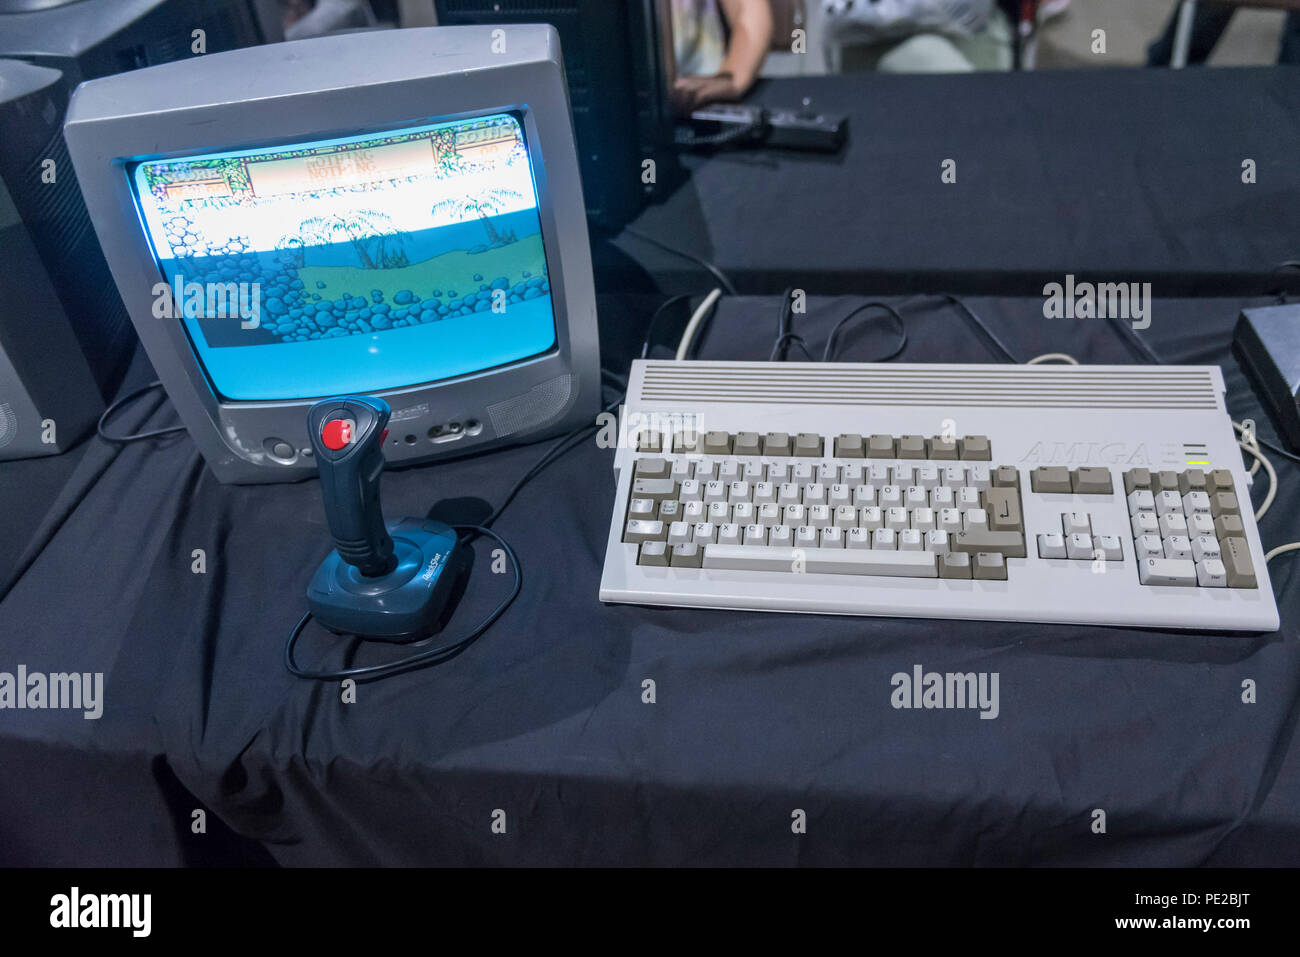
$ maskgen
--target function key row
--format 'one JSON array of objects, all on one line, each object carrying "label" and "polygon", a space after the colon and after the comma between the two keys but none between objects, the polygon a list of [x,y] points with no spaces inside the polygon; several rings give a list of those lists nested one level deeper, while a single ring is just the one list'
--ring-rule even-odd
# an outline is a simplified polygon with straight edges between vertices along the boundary
[{"label": "function key row", "polygon": [[782,483],[787,482],[859,485],[864,484],[958,488],[969,485],[983,489],[990,487],[1020,487],[1017,470],[1010,466],[911,464],[864,463],[860,464],[765,462],[754,460],[649,456],[638,458],[634,464],[634,478],[710,481],[717,480],[727,483],[737,481]]},{"label": "function key row", "polygon": [[[828,454],[838,458],[908,459],[946,461],[991,461],[991,446],[987,436],[977,435],[958,437],[844,433],[831,437],[829,448],[825,437],[817,433],[749,432],[730,433],[725,431],[690,432],[682,431],[671,436],[671,447],[674,452],[720,455],[820,458]],[[637,435],[637,448],[639,452],[658,453],[666,452],[663,433],[645,430]]]}]

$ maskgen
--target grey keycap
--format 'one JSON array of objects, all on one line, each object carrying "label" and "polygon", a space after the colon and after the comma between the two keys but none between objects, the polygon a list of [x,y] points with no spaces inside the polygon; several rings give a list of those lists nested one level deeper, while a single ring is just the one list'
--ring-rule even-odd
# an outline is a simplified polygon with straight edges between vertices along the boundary
[{"label": "grey keycap", "polygon": [[1240,515],[1240,509],[1237,497],[1232,491],[1219,491],[1210,496],[1211,512],[1216,518],[1222,515]]},{"label": "grey keycap", "polygon": [[673,450],[677,452],[703,452],[703,434],[698,431],[689,431],[685,430],[675,433],[673,443]]},{"label": "grey keycap", "polygon": [[637,440],[637,450],[641,452],[662,452],[662,436],[658,431],[646,430],[638,433]]},{"label": "grey keycap", "polygon": [[842,458],[863,458],[865,454],[865,443],[862,435],[849,433],[836,436],[834,440],[834,456]]},{"label": "grey keycap", "polygon": [[666,459],[659,457],[647,457],[637,459],[634,466],[634,477],[641,478],[661,479],[670,477],[670,464]]},{"label": "grey keycap", "polygon": [[660,479],[638,478],[633,480],[630,498],[646,498],[658,501],[677,498],[678,483],[671,479]]},{"label": "grey keycap", "polygon": [[623,541],[627,543],[638,544],[650,541],[658,541],[666,539],[667,529],[663,522],[642,520],[629,520],[626,526]]},{"label": "grey keycap", "polygon": [[795,456],[806,457],[821,457],[823,448],[823,441],[820,435],[812,433],[800,433],[795,437],[794,452]]},{"label": "grey keycap", "polygon": [[637,564],[647,566],[667,567],[669,563],[669,556],[666,542],[657,540],[644,542],[640,545]]},{"label": "grey keycap", "polygon": [[1206,473],[1201,468],[1192,468],[1181,473],[1179,477],[1179,490],[1183,495],[1196,491],[1208,492],[1208,479]]},{"label": "grey keycap", "polygon": [[1228,588],[1258,588],[1257,582],[1246,539],[1239,537],[1229,537],[1220,540],[1221,559],[1226,569]]},{"label": "grey keycap", "polygon": [[1152,473],[1152,488],[1153,492],[1170,491],[1175,492],[1179,492],[1179,485],[1178,472],[1171,470],[1162,470]]},{"label": "grey keycap", "polygon": [[974,555],[972,567],[973,578],[977,580],[1006,580],[1008,576],[1004,557],[1000,553],[992,552],[979,552]]},{"label": "grey keycap", "polygon": [[904,435],[899,438],[897,456],[902,459],[924,459],[926,455],[926,442],[924,437],[919,435]]},{"label": "grey keycap", "polygon": [[939,436],[934,436],[928,442],[928,458],[932,460],[945,461],[958,459],[958,443],[956,439],[950,439]]},{"label": "grey keycap", "polygon": [[869,437],[867,444],[867,458],[895,458],[895,441],[892,435],[874,434]]},{"label": "grey keycap", "polygon": [[1102,467],[1080,467],[1072,472],[1072,489],[1075,494],[1112,494],[1114,489],[1109,469]]},{"label": "grey keycap", "polygon": [[755,432],[740,432],[735,434],[733,445],[733,455],[760,455],[762,450],[760,436]]},{"label": "grey keycap", "polygon": [[968,579],[972,578],[971,565],[971,556],[965,553],[950,553],[939,554],[939,577],[947,579]]},{"label": "grey keycap", "polygon": [[1026,557],[1025,537],[1017,532],[993,531],[962,531],[952,535],[952,551],[973,554],[984,552],[998,552],[1007,557]]},{"label": "grey keycap", "polygon": [[1070,471],[1067,467],[1041,466],[1031,470],[1031,488],[1034,493],[1072,493],[1072,484]]},{"label": "grey keycap", "polygon": [[1233,491],[1234,485],[1231,472],[1226,469],[1214,469],[1207,476],[1207,491],[1212,494],[1216,492],[1225,491]]},{"label": "grey keycap", "polygon": [[991,477],[991,483],[993,487],[1010,487],[1019,488],[1019,474],[1017,469],[1013,466],[999,466],[994,471]]},{"label": "grey keycap", "polygon": [[1135,468],[1124,472],[1124,484],[1126,496],[1137,490],[1152,490],[1152,477],[1148,468]]},{"label": "grey keycap", "polygon": [[984,507],[987,513],[990,531],[1005,531],[1024,532],[1019,490],[1014,488],[994,487],[984,491]]},{"label": "grey keycap", "polygon": [[1244,537],[1244,526],[1239,514],[1224,514],[1214,518],[1214,525],[1216,536],[1220,540],[1231,537]]},{"label": "grey keycap", "polygon": [[731,435],[724,431],[710,431],[705,433],[702,451],[706,454],[717,454],[721,455],[730,454],[731,450]]},{"label": "grey keycap", "polygon": [[673,567],[701,568],[703,552],[699,545],[692,543],[683,543],[673,546],[670,560]]},{"label": "grey keycap", "polygon": [[984,461],[991,461],[991,447],[989,439],[983,435],[970,435],[959,440],[960,458],[965,460]]},{"label": "grey keycap", "polygon": [[766,434],[763,439],[763,455],[785,457],[792,455],[792,442],[789,434],[782,432],[772,432]]}]

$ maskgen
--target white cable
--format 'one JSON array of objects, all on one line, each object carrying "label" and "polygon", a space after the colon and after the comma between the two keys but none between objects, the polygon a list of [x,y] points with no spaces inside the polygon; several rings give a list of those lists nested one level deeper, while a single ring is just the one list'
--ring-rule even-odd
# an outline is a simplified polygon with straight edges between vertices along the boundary
[{"label": "white cable", "polygon": [[[1252,477],[1257,474],[1260,467],[1260,458],[1257,457],[1252,463],[1249,472]],[[1235,430],[1244,436],[1247,435],[1246,429],[1241,425],[1234,421],[1232,424]],[[1252,431],[1250,434],[1252,445],[1258,450],[1258,440]]]},{"label": "white cable", "polygon": [[1291,551],[1300,550],[1300,541],[1298,541],[1276,547],[1265,554],[1264,560],[1266,564],[1278,555]]},{"label": "white cable", "polygon": [[1266,513],[1273,501],[1277,490],[1278,480],[1275,470],[1270,461],[1256,448],[1244,441],[1238,441],[1239,446],[1244,450],[1251,453],[1262,464],[1270,479],[1270,485],[1268,493],[1255,514],[1257,522]]},{"label": "white cable", "polygon": [[1027,361],[1025,365],[1032,365],[1039,364],[1051,361],[1058,361],[1073,365],[1079,365],[1078,361],[1070,355],[1062,353],[1047,353],[1035,357]]},{"label": "white cable", "polygon": [[722,294],[722,289],[714,288],[705,298],[692,315],[683,333],[675,354],[675,359],[680,361],[686,358],[693,340],[701,323]]}]

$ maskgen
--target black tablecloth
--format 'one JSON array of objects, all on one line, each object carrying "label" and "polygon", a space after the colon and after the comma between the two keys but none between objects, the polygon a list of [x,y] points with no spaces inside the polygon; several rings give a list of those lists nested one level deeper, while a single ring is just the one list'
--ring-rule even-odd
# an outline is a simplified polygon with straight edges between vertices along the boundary
[{"label": "black tablecloth", "polygon": [[[1273,563],[1283,631],[1263,636],[1001,623],[800,616],[601,605],[596,596],[613,492],[611,452],[586,441],[527,486],[497,525],[523,559],[523,594],[487,635],[443,666],[359,686],[356,703],[342,703],[339,686],[292,679],[281,664],[283,641],[303,610],[306,581],[329,547],[316,482],[258,487],[219,486],[186,436],[114,449],[91,439],[53,497],[0,607],[0,671],[104,671],[106,708],[98,721],[67,711],[0,710],[0,862],[54,864],[178,862],[600,864],[1300,864],[1300,749],[1296,744],[1300,587],[1292,558]],[[498,499],[542,450],[539,445],[388,473],[383,495],[389,515],[469,516]],[[1225,346],[1240,300],[1156,301],[1148,341],[1170,361],[1223,363],[1233,414],[1263,416]],[[971,304],[1021,355],[1064,349],[1086,362],[1134,362],[1130,348],[1101,321],[1044,321],[1040,300],[973,300]],[[996,721],[969,711],[901,711],[890,708],[890,676],[920,663],[928,670],[999,672],[1001,707]],[[995,361],[985,342],[941,299],[898,299],[910,333],[903,361]],[[775,300],[726,300],[700,342],[703,357],[765,358],[776,326]],[[484,543],[467,595],[445,634],[460,633],[504,595],[510,576],[492,574]],[[298,653],[305,664],[375,663],[401,650],[356,646],[309,628]],[[1296,467],[1278,460],[1284,483],[1262,529],[1266,546],[1298,538]],[[798,324],[816,349],[852,300],[816,300]],[[0,468],[0,508],[23,508],[40,463]],[[844,339],[841,359],[867,359],[892,345],[884,324],[867,323]],[[171,412],[156,400],[124,414],[120,429],[169,424]],[[1243,680],[1257,682],[1258,703],[1241,703]],[[193,550],[206,550],[206,574],[192,572]],[[207,810],[207,833],[193,833],[194,810]],[[791,833],[796,809],[807,813],[807,834]],[[1106,834],[1092,833],[1094,809],[1106,811]],[[655,681],[656,703],[643,703],[644,680]],[[625,319],[606,301],[606,325]]]},{"label": "black tablecloth", "polygon": [[[873,74],[771,80],[761,83],[751,99],[771,106],[796,106],[807,95],[820,110],[849,115],[849,145],[839,157],[743,150],[687,159],[692,176],[663,203],[644,210],[632,228],[714,261],[746,292],[779,293],[787,284],[824,294],[873,290],[974,292],[1031,296],[1068,273],[1111,281],[1152,281],[1157,295],[1253,295],[1272,287],[1277,264],[1300,257],[1300,67],[1166,71],[1118,69],[1030,73],[920,76]],[[709,278],[697,267],[624,233],[617,241],[673,291],[693,290]],[[956,162],[956,183],[941,183],[941,163]],[[1243,184],[1243,161],[1254,160],[1257,182]]]}]

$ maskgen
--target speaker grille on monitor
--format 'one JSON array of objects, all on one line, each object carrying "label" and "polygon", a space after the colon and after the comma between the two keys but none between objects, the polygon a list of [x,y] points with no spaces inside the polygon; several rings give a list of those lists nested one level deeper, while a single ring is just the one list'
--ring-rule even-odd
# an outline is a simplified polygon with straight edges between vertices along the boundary
[{"label": "speaker grille on monitor", "polygon": [[554,419],[563,412],[573,395],[573,375],[565,374],[539,384],[523,394],[488,406],[488,412],[495,435],[501,437],[538,427]]}]

